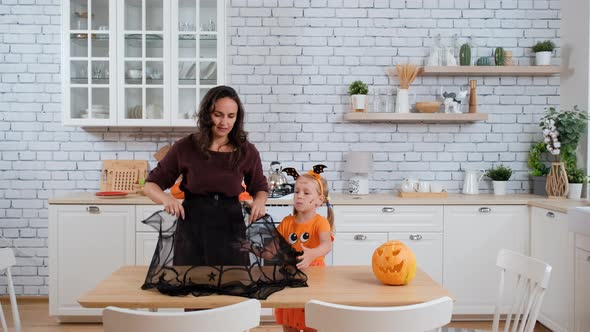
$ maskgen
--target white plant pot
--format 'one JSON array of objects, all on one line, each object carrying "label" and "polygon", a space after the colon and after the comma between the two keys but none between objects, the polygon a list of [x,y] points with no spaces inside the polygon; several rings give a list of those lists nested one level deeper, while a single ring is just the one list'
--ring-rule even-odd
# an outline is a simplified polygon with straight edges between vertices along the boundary
[{"label": "white plant pot", "polygon": [[367,96],[365,95],[352,95],[351,97],[352,101],[352,105],[355,111],[356,110],[363,110],[363,112],[366,108],[367,102]]},{"label": "white plant pot", "polygon": [[549,65],[551,64],[552,52],[546,51],[544,52],[539,52],[535,53],[536,57],[536,65],[538,66]]},{"label": "white plant pot", "polygon": [[574,199],[580,199],[581,197],[582,190],[583,184],[581,183],[569,183],[569,190],[567,196],[567,198]]},{"label": "white plant pot", "polygon": [[508,181],[492,181],[493,183],[494,195],[506,195],[506,188]]}]

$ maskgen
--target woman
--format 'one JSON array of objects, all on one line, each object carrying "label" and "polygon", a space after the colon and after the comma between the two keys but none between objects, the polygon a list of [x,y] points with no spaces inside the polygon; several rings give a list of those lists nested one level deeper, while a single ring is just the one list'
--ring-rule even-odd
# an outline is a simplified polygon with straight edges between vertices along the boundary
[{"label": "woman", "polygon": [[[144,192],[153,201],[164,206],[166,212],[179,218],[174,237],[174,265],[249,265],[248,255],[240,252],[232,244],[239,238],[243,238],[246,229],[238,196],[242,191],[242,181],[244,181],[250,194],[254,197],[251,207],[250,223],[265,215],[265,205],[268,194],[268,186],[263,173],[259,152],[247,139],[247,134],[243,131],[244,108],[235,90],[227,86],[218,86],[208,91],[201,102],[198,115],[197,132],[177,141],[147,177]],[[182,203],[163,191],[171,187],[179,175],[183,176],[180,187],[185,193],[185,199]]]}]

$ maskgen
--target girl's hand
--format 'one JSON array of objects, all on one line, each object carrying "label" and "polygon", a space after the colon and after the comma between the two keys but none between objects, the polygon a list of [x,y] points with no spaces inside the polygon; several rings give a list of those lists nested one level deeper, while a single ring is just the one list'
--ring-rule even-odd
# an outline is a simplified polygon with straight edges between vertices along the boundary
[{"label": "girl's hand", "polygon": [[163,201],[162,203],[164,206],[165,211],[169,214],[174,216],[178,218],[180,216],[184,221],[185,217],[185,214],[184,209],[181,202],[177,200],[171,196],[167,195],[167,196]]},{"label": "girl's hand", "polygon": [[255,199],[250,205],[251,210],[250,215],[249,223],[251,223],[257,220],[265,215],[265,207],[264,200],[260,199]]},{"label": "girl's hand", "polygon": [[318,257],[318,252],[317,248],[308,248],[302,245],[303,253],[304,251],[303,255],[296,257],[301,260],[299,261],[301,262],[297,263],[297,268],[302,269],[306,268],[307,267],[312,263],[314,259]]}]

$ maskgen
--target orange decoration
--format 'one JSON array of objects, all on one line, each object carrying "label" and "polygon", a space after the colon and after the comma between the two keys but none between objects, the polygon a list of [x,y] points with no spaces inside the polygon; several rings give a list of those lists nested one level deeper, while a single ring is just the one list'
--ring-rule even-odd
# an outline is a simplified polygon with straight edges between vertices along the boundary
[{"label": "orange decoration", "polygon": [[383,244],[374,251],[372,258],[372,266],[373,272],[378,279],[385,284],[392,285],[406,285],[413,279],[416,273],[416,259],[414,254],[402,241],[393,240]]},{"label": "orange decoration", "polygon": [[184,192],[180,189],[180,185],[182,181],[182,176],[180,176],[175,183],[170,189],[170,192],[173,197],[177,199],[183,199],[186,197],[185,196]]},{"label": "orange decoration", "polygon": [[242,182],[242,184],[243,192],[238,196],[238,200],[241,202],[245,201],[250,202],[254,199],[252,197],[246,190],[246,186],[244,182]]}]

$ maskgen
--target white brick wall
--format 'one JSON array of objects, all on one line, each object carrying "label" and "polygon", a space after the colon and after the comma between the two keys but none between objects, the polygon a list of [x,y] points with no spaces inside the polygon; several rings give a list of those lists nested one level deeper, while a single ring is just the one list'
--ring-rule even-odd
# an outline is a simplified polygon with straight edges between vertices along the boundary
[{"label": "white brick wall", "polygon": [[[453,35],[473,36],[476,56],[489,55],[493,48],[501,46],[511,50],[518,64],[529,64],[532,57],[530,48],[537,40],[551,38],[559,43],[559,1],[476,0],[228,0],[228,82],[239,90],[247,109],[247,130],[261,152],[265,169],[274,159],[299,169],[307,169],[320,161],[328,166],[326,175],[333,190],[344,191],[347,175],[342,173],[344,155],[351,150],[373,151],[375,163],[369,187],[377,192],[389,192],[407,175],[442,182],[452,191],[460,190],[464,168],[486,168],[501,162],[516,170],[508,189],[514,192],[528,192],[527,148],[540,137],[537,123],[546,106],[559,103],[559,77],[477,77],[479,110],[490,114],[488,122],[471,124],[402,124],[382,123],[364,124],[343,122],[348,100],[346,93],[349,82],[359,79],[369,83],[371,90],[389,91],[399,83],[386,76],[385,68],[409,61],[421,63],[438,33],[449,46]],[[17,293],[28,295],[47,295],[47,198],[52,195],[78,190],[97,190],[100,159],[149,159],[153,167],[152,154],[160,147],[187,133],[165,129],[169,136],[136,137],[137,129],[95,129],[86,131],[60,125],[60,0],[3,0],[0,5],[0,226],[2,235],[21,248],[14,273]],[[432,98],[440,88],[467,87],[467,77],[425,77],[416,79],[412,88],[421,100]],[[483,192],[492,189],[486,182]],[[161,134],[162,129],[147,131]]]}]

